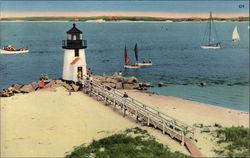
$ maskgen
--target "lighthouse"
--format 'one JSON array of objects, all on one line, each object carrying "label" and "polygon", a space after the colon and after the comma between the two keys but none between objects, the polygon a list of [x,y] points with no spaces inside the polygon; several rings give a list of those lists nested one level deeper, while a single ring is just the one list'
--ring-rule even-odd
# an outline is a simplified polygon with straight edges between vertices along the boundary
[{"label": "lighthouse", "polygon": [[62,79],[66,81],[72,81],[77,82],[81,80],[84,74],[85,76],[86,74],[86,67],[87,67],[85,54],[85,50],[87,47],[87,41],[83,39],[82,30],[81,32],[78,28],[77,29],[75,24],[73,24],[73,27],[68,31],[67,32],[67,40],[63,40],[62,43],[62,47],[64,50],[64,57],[63,72]]}]

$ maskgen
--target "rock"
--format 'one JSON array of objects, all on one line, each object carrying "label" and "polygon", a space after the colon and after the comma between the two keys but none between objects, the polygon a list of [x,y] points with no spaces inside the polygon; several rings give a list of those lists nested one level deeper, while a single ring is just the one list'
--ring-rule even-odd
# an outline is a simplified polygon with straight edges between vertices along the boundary
[{"label": "rock", "polygon": [[29,85],[25,85],[19,90],[23,93],[29,93],[35,91],[35,90],[31,84],[27,84]]},{"label": "rock", "polygon": [[16,83],[17,84],[15,84],[11,86],[17,90],[20,90],[24,85]]},{"label": "rock", "polygon": [[0,97],[9,97],[9,94],[5,92],[0,92]]},{"label": "rock", "polygon": [[117,83],[117,79],[116,81],[115,79],[111,77],[107,77],[106,82],[111,83]]},{"label": "rock", "polygon": [[115,78],[119,76],[117,72],[116,71],[113,75],[114,79]]},{"label": "rock", "polygon": [[166,85],[162,82],[159,82],[158,85],[158,87],[161,87]]},{"label": "rock", "polygon": [[44,88],[53,87],[55,85],[55,81],[53,80],[49,80],[51,81],[47,82],[47,85],[46,82]]},{"label": "rock", "polygon": [[75,85],[76,84],[71,84],[72,89],[76,92],[79,90],[79,86]]},{"label": "rock", "polygon": [[123,82],[124,78],[123,80],[123,77],[119,76],[115,78],[114,79],[118,82]]},{"label": "rock", "polygon": [[9,87],[8,90],[13,92],[14,93],[21,93],[21,91],[16,89],[13,87]]},{"label": "rock", "polygon": [[133,84],[129,84],[125,83],[123,85],[125,90],[126,89],[134,89],[134,88]]},{"label": "rock", "polygon": [[34,90],[37,90],[39,87],[39,83],[37,82],[32,82],[31,84]]},{"label": "rock", "polygon": [[116,87],[116,83],[104,83],[103,85],[114,88]]},{"label": "rock", "polygon": [[72,87],[66,83],[63,83],[62,86],[69,90],[72,90]]},{"label": "rock", "polygon": [[202,87],[207,85],[206,82],[202,82],[201,81],[200,86],[202,86]]},{"label": "rock", "polygon": [[128,83],[129,79],[130,78],[122,77],[122,83]]},{"label": "rock", "polygon": [[45,84],[47,84],[51,82],[52,81],[54,80],[43,80]]},{"label": "rock", "polygon": [[63,85],[61,84],[65,83],[61,80],[55,80],[55,84]]},{"label": "rock", "polygon": [[133,77],[128,78],[127,83],[138,83],[138,79],[136,77],[132,76]]},{"label": "rock", "polygon": [[146,87],[151,87],[150,83],[143,83],[143,86]]},{"label": "rock", "polygon": [[123,89],[123,84],[121,82],[117,82],[119,83],[116,83],[115,87],[117,88],[115,89]]}]

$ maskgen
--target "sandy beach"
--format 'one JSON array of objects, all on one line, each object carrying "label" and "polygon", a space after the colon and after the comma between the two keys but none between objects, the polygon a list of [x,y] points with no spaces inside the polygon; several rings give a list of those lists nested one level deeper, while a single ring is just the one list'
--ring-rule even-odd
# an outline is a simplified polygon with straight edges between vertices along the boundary
[{"label": "sandy beach", "polygon": [[[80,145],[84,143],[89,143],[94,139],[98,139],[118,132],[125,129],[137,126],[148,131],[151,135],[155,136],[158,141],[170,147],[172,151],[178,151],[190,155],[186,149],[166,135],[162,135],[160,131],[138,124],[126,117],[123,117],[111,108],[80,92],[75,92],[69,95],[65,88],[60,87],[56,89],[47,89],[25,94],[19,94],[9,98],[1,98],[1,157],[64,157],[66,152],[72,151],[74,146]],[[130,96],[139,100],[148,105],[156,107],[157,109],[190,125],[201,123],[204,125],[213,125],[216,123],[226,127],[237,126],[242,125],[249,128],[249,113],[214,106],[186,100],[174,97],[162,96],[131,90],[125,90]],[[201,133],[199,127],[196,132],[197,145],[204,156],[217,156],[212,150],[215,143],[211,140],[212,136],[206,133]]]}]

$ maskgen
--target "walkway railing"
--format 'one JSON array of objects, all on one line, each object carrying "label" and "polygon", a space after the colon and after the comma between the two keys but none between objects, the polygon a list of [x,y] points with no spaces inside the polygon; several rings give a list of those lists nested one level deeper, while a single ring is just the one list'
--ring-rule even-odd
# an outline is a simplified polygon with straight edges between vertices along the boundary
[{"label": "walkway railing", "polygon": [[120,109],[125,117],[127,113],[128,114],[137,120],[161,130],[163,134],[167,134],[171,136],[171,138],[176,139],[181,142],[182,145],[186,145],[188,147],[187,143],[190,144],[194,140],[195,128],[184,123],[166,114],[131,97],[125,98],[123,97],[123,93],[111,87],[104,85],[98,81],[94,79],[89,79],[85,75],[82,81],[83,87],[84,92],[94,96],[98,99],[102,100],[107,104],[113,105],[114,109]]}]

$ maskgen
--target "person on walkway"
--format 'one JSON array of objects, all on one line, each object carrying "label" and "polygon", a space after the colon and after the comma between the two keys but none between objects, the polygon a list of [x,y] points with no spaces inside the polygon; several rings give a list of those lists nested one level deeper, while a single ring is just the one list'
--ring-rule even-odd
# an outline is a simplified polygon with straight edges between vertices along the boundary
[{"label": "person on walkway", "polygon": [[40,79],[39,86],[40,88],[44,88],[45,84],[43,78],[41,81]]},{"label": "person on walkway", "polygon": [[124,91],[123,98],[124,106],[126,103],[128,98],[128,94],[125,92]]},{"label": "person on walkway", "polygon": [[119,74],[120,77],[122,77],[122,71],[120,71]]},{"label": "person on walkway", "polygon": [[88,77],[90,74],[90,68],[87,68],[86,73]]}]

